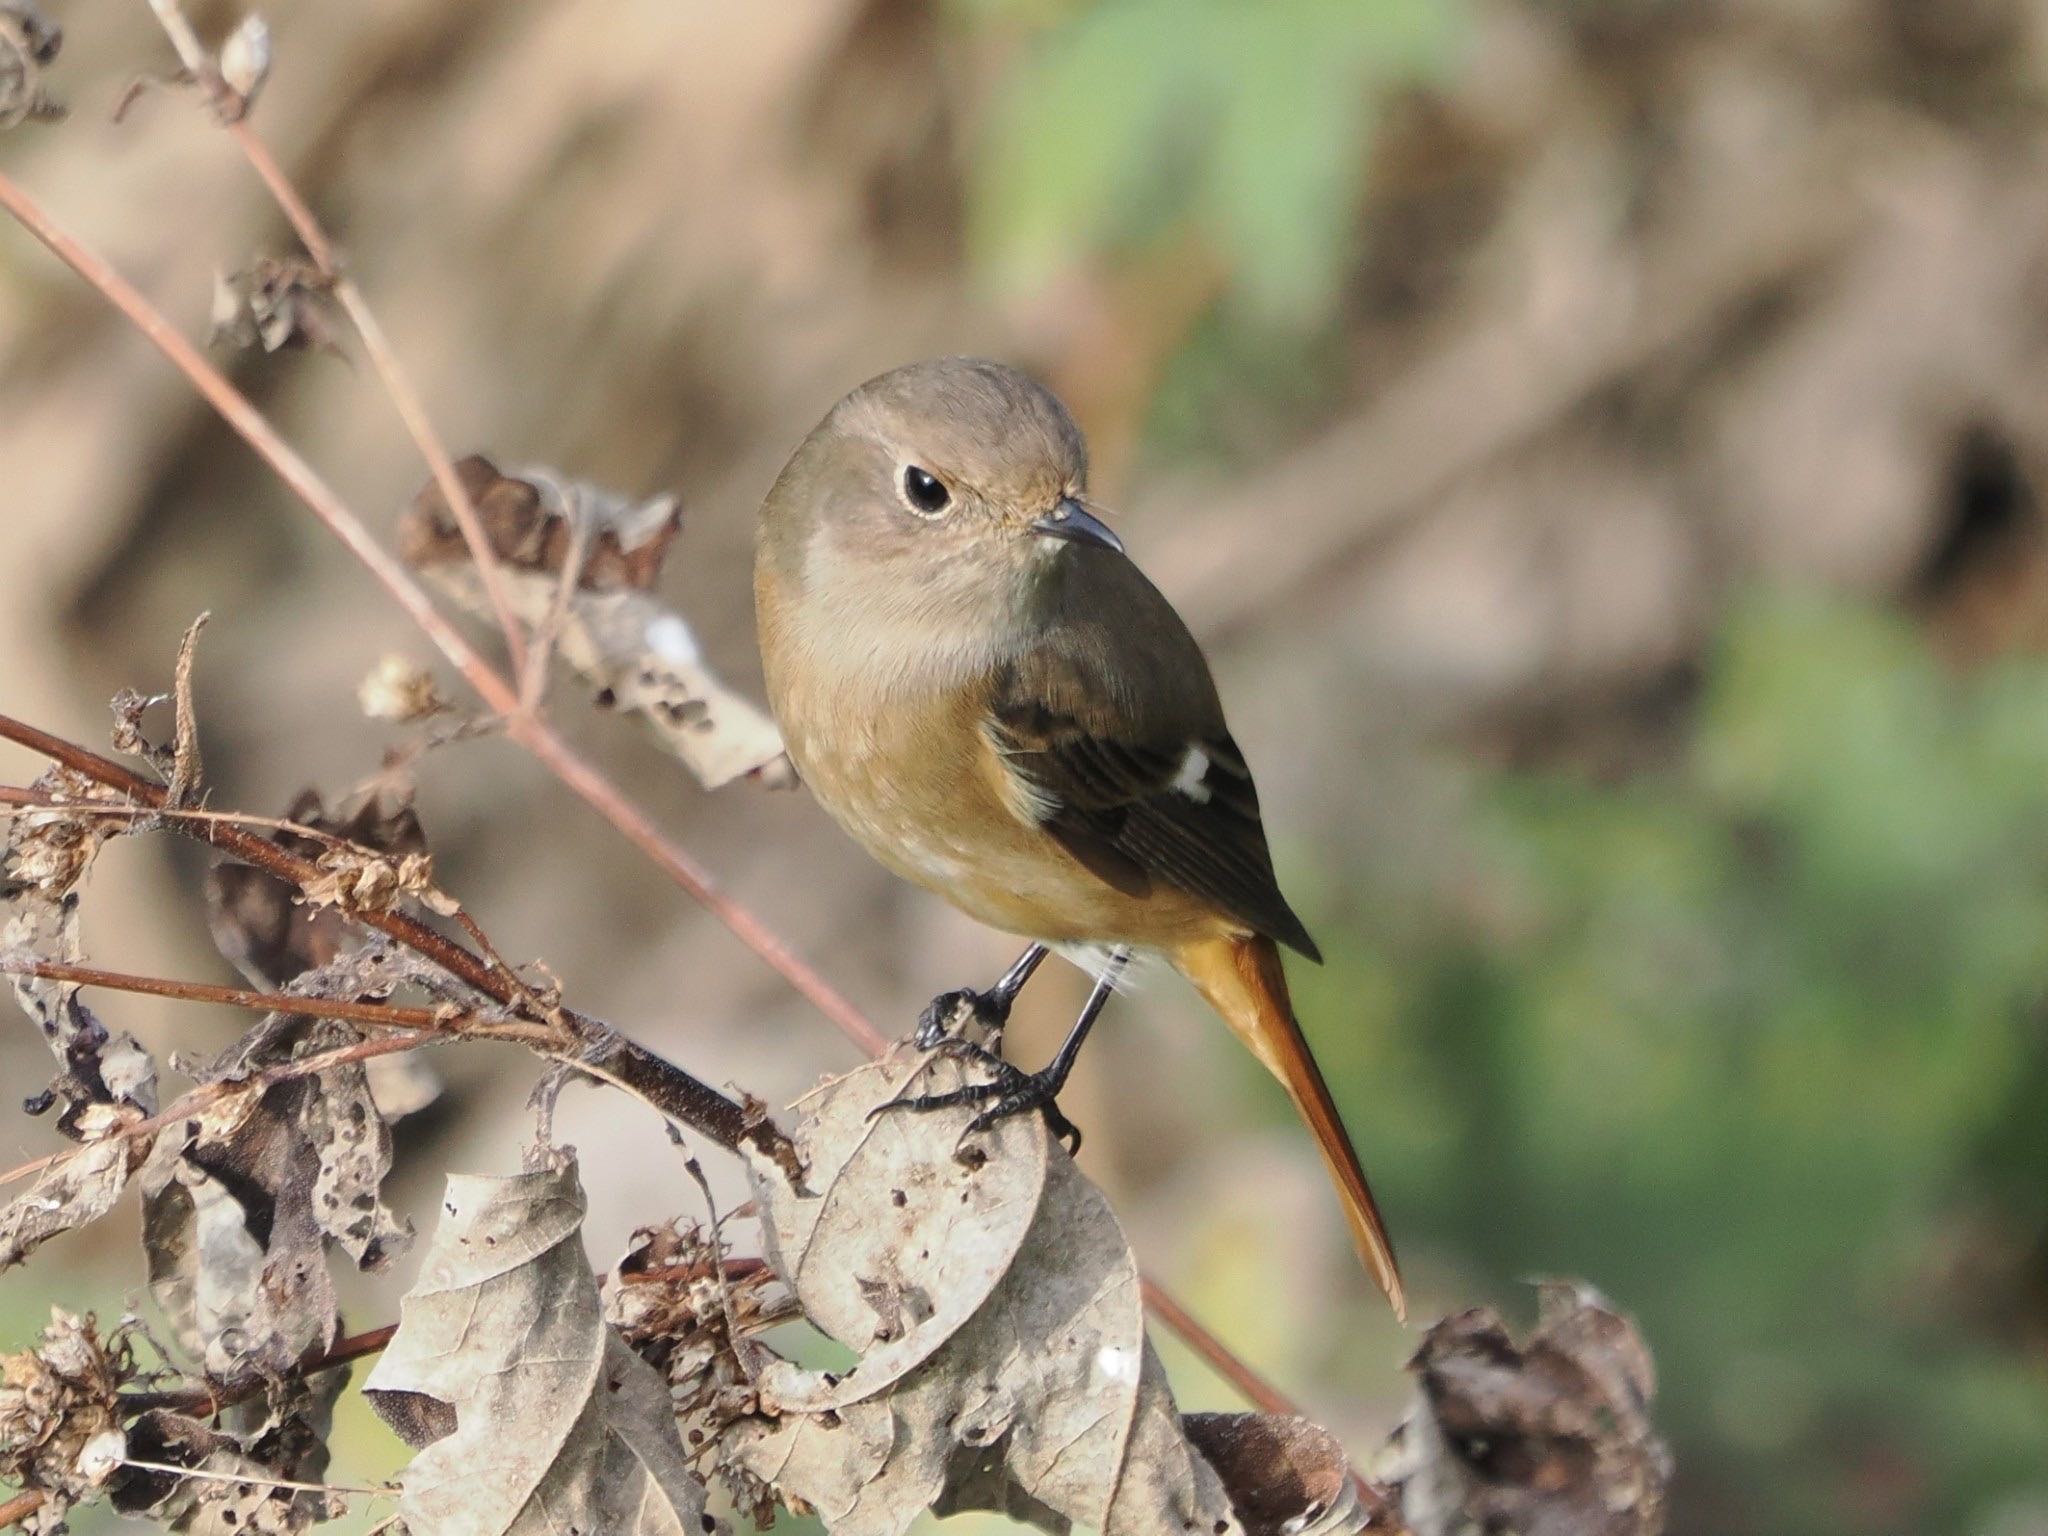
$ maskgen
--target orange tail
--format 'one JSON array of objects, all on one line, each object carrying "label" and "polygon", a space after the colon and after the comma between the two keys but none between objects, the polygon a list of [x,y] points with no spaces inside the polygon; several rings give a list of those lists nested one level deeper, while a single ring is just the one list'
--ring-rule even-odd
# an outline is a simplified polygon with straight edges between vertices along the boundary
[{"label": "orange tail", "polygon": [[1326,1084],[1295,1019],[1277,947],[1270,939],[1225,937],[1184,945],[1173,954],[1175,964],[1284,1087],[1311,1131],[1344,1204],[1355,1247],[1364,1266],[1388,1298],[1397,1316],[1405,1321],[1405,1295],[1390,1239],[1357,1157]]}]

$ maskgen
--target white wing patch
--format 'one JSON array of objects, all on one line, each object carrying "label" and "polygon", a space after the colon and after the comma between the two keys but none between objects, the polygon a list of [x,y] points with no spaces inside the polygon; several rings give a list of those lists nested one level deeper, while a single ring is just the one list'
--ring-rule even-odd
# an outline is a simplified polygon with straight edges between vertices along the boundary
[{"label": "white wing patch", "polygon": [[1209,755],[1199,745],[1190,745],[1170,786],[1173,791],[1182,794],[1198,804],[1208,803],[1212,793],[1205,782],[1211,763]]}]

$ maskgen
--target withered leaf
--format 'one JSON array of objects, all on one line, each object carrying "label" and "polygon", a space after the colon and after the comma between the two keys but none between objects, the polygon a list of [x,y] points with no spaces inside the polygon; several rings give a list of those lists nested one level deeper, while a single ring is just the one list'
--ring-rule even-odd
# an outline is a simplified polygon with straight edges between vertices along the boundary
[{"label": "withered leaf", "polygon": [[[662,743],[709,789],[753,773],[773,786],[793,782],[778,731],[765,712],[721,682],[708,665],[687,622],[650,593],[665,555],[681,524],[680,510],[671,496],[635,503],[547,470],[527,470],[522,479],[503,475],[487,459],[472,455],[455,466],[501,567],[500,576],[515,616],[535,635],[550,636],[561,658],[593,685],[602,704],[640,715]],[[492,609],[451,509],[436,483],[427,483],[400,524],[400,552],[463,608],[488,619]]]},{"label": "withered leaf", "polygon": [[[0,949],[31,959],[76,964],[84,958],[79,922],[81,888],[104,841],[126,829],[120,820],[60,810],[23,808],[10,813],[8,840],[0,855]],[[51,1090],[65,1102],[58,1126],[81,1141],[104,1134],[121,1120],[143,1118],[155,1111],[155,1063],[130,1034],[112,1034],[83,1001],[77,984],[17,973],[10,978],[18,1005],[39,1027],[60,1068]],[[67,770],[55,767],[38,778],[32,787],[47,797],[83,803],[110,803],[116,797]]]},{"label": "withered leaf", "polygon": [[1364,1506],[1346,1455],[1332,1434],[1304,1418],[1258,1413],[1196,1413],[1183,1419],[1188,1436],[1222,1480],[1250,1536],[1309,1536],[1360,1529],[1381,1512]]},{"label": "withered leaf", "polygon": [[[140,757],[165,780],[164,806],[175,809],[193,804],[199,797],[202,769],[197,719],[193,701],[193,676],[198,638],[212,616],[202,610],[183,634],[175,663],[173,689],[170,695],[145,695],[129,687],[118,690],[109,703],[113,717],[111,744],[116,751]],[[173,703],[173,740],[167,745],[152,743],[145,734],[142,720],[149,709],[162,702]],[[135,831],[153,822],[137,822]]]},{"label": "withered leaf", "polygon": [[597,1285],[579,1238],[585,1203],[572,1161],[559,1167],[508,1178],[454,1176],[447,1185],[441,1218],[417,1281],[401,1304],[401,1326],[364,1387],[371,1404],[419,1453],[402,1473],[399,1512],[413,1536],[559,1536],[568,1531],[705,1536],[703,1490],[686,1465],[666,1383],[603,1322]]},{"label": "withered leaf", "polygon": [[1532,1536],[1653,1536],[1661,1530],[1672,1462],[1648,1415],[1654,1381],[1649,1353],[1633,1323],[1588,1286],[1545,1284],[1537,1329],[1519,1346],[1497,1313],[1483,1307],[1450,1316],[1431,1328],[1409,1364],[1421,1384],[1417,1405],[1397,1431],[1377,1469],[1394,1490],[1415,1536],[1448,1536],[1471,1529],[1510,1529]]},{"label": "withered leaf", "polygon": [[345,1500],[337,1494],[277,1487],[277,1480],[313,1481],[325,1465],[325,1449],[302,1437],[280,1437],[269,1423],[249,1435],[238,1435],[170,1410],[158,1409],[140,1415],[129,1428],[130,1455],[137,1460],[188,1468],[214,1475],[190,1478],[155,1469],[128,1469],[112,1488],[111,1503],[124,1514],[143,1517],[171,1530],[206,1536],[287,1536],[346,1513]]},{"label": "withered leaf", "polygon": [[[577,558],[576,586],[586,592],[652,589],[681,523],[681,509],[672,496],[634,503],[542,470],[512,478],[481,455],[468,455],[454,466],[456,476],[475,508],[493,554],[510,571],[558,577]],[[408,563],[420,569],[471,563],[469,550],[453,510],[435,480],[426,482],[399,526],[399,550]]]},{"label": "withered leaf", "polygon": [[817,1511],[836,1534],[899,1536],[923,1510],[997,1509],[1055,1530],[1074,1523],[1113,1533],[1225,1533],[1244,1530],[1216,1473],[1190,1442],[1145,1332],[1136,1265],[1107,1201],[1051,1143],[1039,1118],[1013,1117],[974,1140],[964,1161],[953,1154],[973,1109],[869,1115],[900,1094],[944,1090],[962,1079],[956,1063],[899,1052],[814,1093],[796,1137],[806,1168],[801,1189],[764,1157],[749,1162],[774,1261],[812,1321],[862,1357],[845,1376],[811,1373],[779,1361],[760,1374],[761,1420],[728,1433],[725,1452],[743,1470]]},{"label": "withered leaf", "polygon": [[210,318],[209,345],[239,348],[259,347],[272,353],[289,348],[314,348],[338,353],[331,279],[307,259],[262,257],[238,271],[216,273]]},{"label": "withered leaf", "polygon": [[728,1260],[718,1242],[704,1230],[670,1223],[636,1231],[633,1246],[614,1268],[604,1292],[604,1316],[632,1348],[673,1383],[698,1396],[740,1388],[751,1401],[747,1367],[737,1358],[736,1341],[797,1315],[795,1306],[773,1271],[760,1260]]},{"label": "withered leaf", "polygon": [[[300,903],[292,884],[248,865],[224,861],[209,872],[207,888],[209,926],[220,952],[257,985],[274,988],[335,959],[353,939],[342,911]],[[392,857],[394,863],[426,852],[425,834],[411,805],[368,795],[347,812],[328,814],[317,791],[309,788],[293,799],[282,818]],[[278,832],[273,841],[300,857],[317,860],[332,845],[291,832]]]},{"label": "withered leaf", "polygon": [[[385,997],[400,980],[422,981],[427,973],[392,954],[382,943],[358,928],[333,904],[317,905],[299,900],[293,884],[248,865],[224,861],[210,869],[206,885],[208,924],[217,949],[257,986],[296,988],[309,973],[322,972],[322,979],[307,988],[309,995],[350,1000]],[[292,800],[283,819],[393,857],[399,862],[426,851],[424,831],[410,803],[378,793],[362,796],[350,811],[329,815],[317,790],[307,788]],[[373,1098],[386,1117],[394,1120],[431,1104],[441,1093],[441,1078],[420,1053],[404,1053],[372,1059],[366,1066]],[[316,838],[280,830],[273,840],[300,857],[317,858],[330,845]],[[346,957],[371,955],[362,967],[350,969]]]},{"label": "withered leaf", "polygon": [[129,1139],[116,1137],[89,1143],[46,1167],[30,1187],[0,1207],[0,1271],[20,1263],[43,1242],[96,1220],[111,1210],[128,1183],[135,1146]]},{"label": "withered leaf", "polygon": [[[161,1132],[143,1173],[146,1250],[152,1289],[183,1346],[215,1381],[237,1382],[285,1371],[307,1350],[330,1343],[338,1326],[338,1308],[325,1250],[331,1240],[362,1268],[379,1268],[409,1235],[376,1197],[391,1160],[390,1132],[374,1105],[361,1064],[346,1064],[223,1099]],[[199,1075],[203,1082],[239,1078],[267,1064],[351,1044],[359,1035],[345,1024],[296,1016],[272,1017],[221,1063]]]}]

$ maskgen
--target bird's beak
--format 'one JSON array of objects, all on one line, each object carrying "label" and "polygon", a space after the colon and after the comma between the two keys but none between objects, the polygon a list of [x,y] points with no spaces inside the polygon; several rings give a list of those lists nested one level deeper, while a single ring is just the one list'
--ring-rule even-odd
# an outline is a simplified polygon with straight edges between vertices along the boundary
[{"label": "bird's beak", "polygon": [[1052,511],[1031,524],[1034,533],[1048,537],[1093,544],[1120,554],[1124,552],[1124,544],[1109,527],[1086,511],[1073,498],[1061,498]]}]

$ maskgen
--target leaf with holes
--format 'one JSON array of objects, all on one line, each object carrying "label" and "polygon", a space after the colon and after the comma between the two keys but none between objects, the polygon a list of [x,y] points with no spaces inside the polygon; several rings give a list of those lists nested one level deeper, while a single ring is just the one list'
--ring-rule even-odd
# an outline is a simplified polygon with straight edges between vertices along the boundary
[{"label": "leaf with holes", "polygon": [[632,1536],[705,1536],[704,1492],[685,1463],[666,1384],[602,1319],[598,1288],[580,1239],[585,1203],[572,1161],[507,1179],[457,1175],[448,1182],[439,1225],[417,1282],[401,1304],[401,1326],[364,1387],[375,1409],[418,1453],[401,1475],[400,1515],[413,1536]]}]

